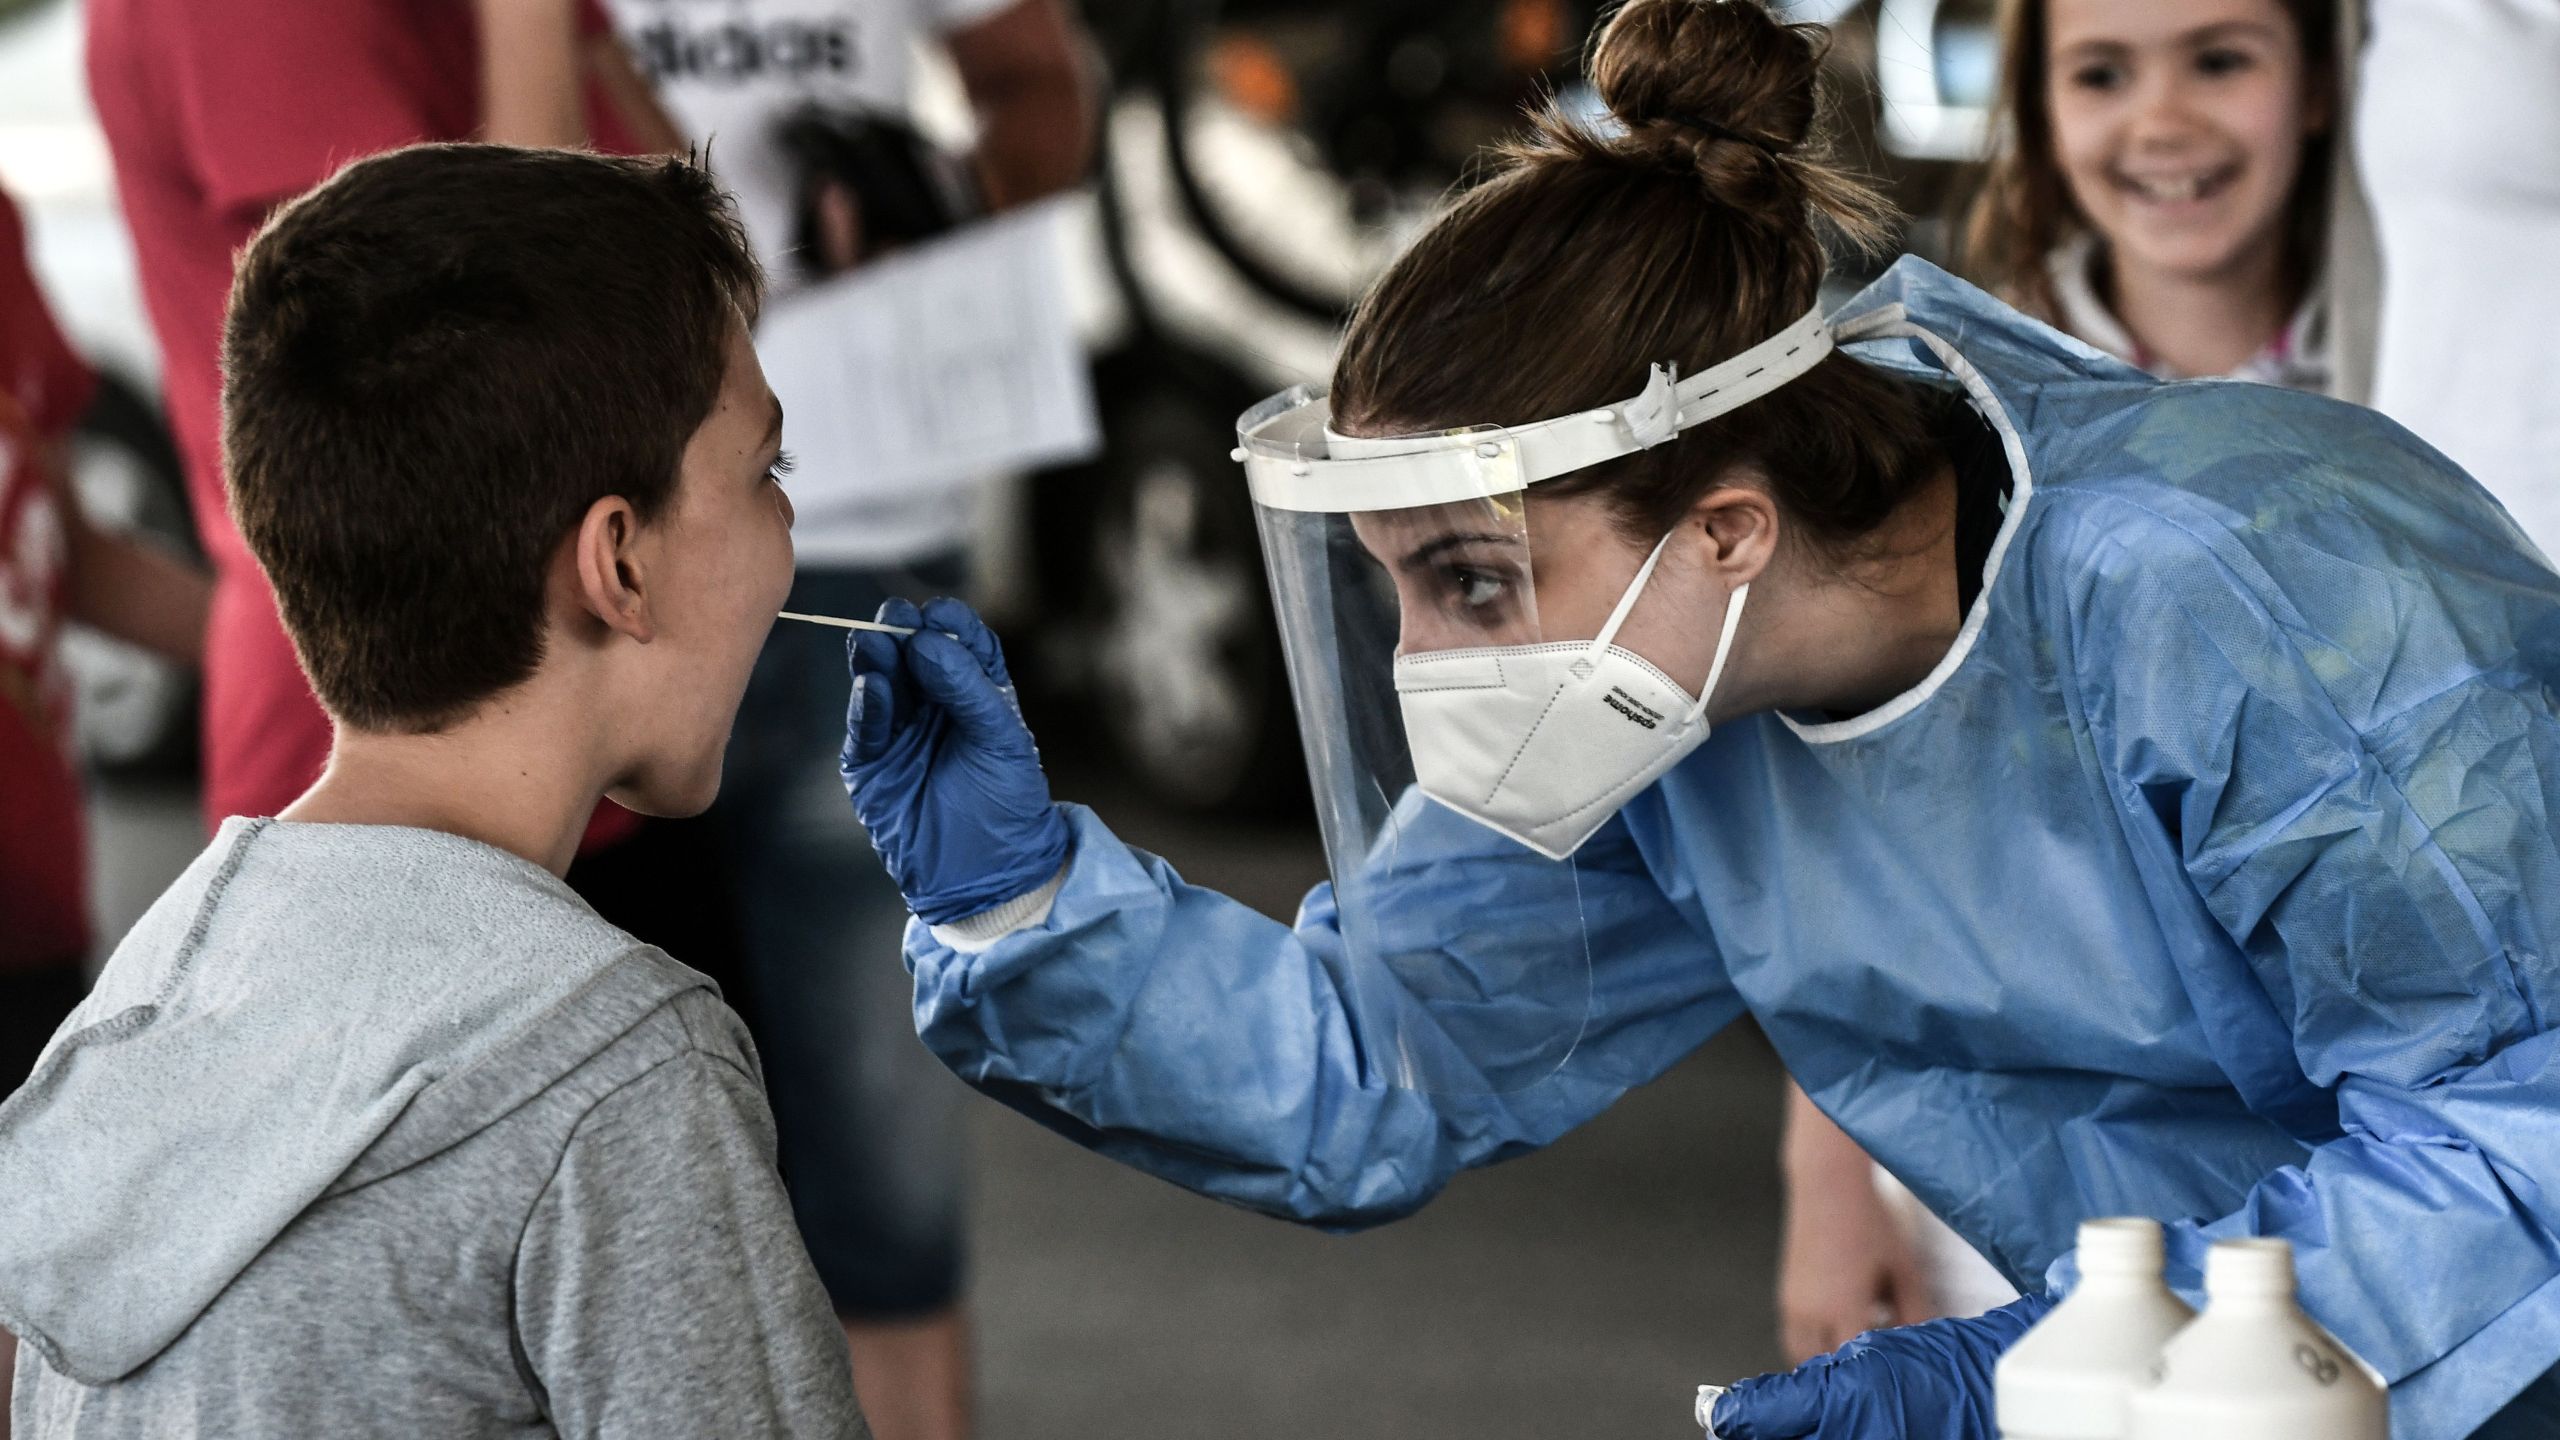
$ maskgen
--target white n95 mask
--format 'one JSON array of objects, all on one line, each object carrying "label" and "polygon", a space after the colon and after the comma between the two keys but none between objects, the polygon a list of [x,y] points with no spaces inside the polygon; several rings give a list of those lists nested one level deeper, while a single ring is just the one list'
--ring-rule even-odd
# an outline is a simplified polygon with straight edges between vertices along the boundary
[{"label": "white n95 mask", "polygon": [[1662,776],[1711,734],[1704,712],[1727,665],[1749,586],[1733,591],[1705,687],[1694,701],[1679,684],[1642,656],[1612,643],[1671,538],[1666,535],[1647,559],[1594,640],[1459,649],[1397,657],[1393,677],[1418,786],[1430,798],[1552,859],[1565,860],[1633,796]]}]

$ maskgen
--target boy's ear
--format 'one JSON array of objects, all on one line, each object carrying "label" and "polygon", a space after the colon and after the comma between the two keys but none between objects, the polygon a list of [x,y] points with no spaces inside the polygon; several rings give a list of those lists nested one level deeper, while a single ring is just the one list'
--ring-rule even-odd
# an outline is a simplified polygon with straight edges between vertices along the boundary
[{"label": "boy's ear", "polygon": [[610,629],[645,645],[656,637],[649,608],[639,544],[642,528],[635,510],[625,497],[608,495],[593,503],[570,540],[570,561],[578,598],[584,608]]}]

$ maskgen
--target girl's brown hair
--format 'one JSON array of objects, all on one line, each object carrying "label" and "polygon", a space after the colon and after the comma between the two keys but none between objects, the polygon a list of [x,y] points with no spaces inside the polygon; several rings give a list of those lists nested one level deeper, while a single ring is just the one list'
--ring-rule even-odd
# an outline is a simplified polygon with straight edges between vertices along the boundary
[{"label": "girl's brown hair", "polygon": [[[1731,357],[1792,323],[1814,304],[1827,266],[1818,221],[1863,246],[1882,242],[1893,212],[1871,188],[1826,159],[1817,80],[1827,32],[1778,22],[1754,0],[1628,0],[1596,40],[1589,78],[1624,132],[1605,133],[1553,106],[1523,138],[1495,152],[1493,174],[1436,221],[1382,278],[1354,313],[1332,382],[1335,423],[1366,433],[1414,433],[1486,423],[1523,423],[1615,403],[1641,391],[1653,363],[1674,362],[1684,376]],[[1841,550],[1867,536],[1933,473],[1937,458],[1914,387],[1836,353],[1787,386],[1654,448],[1540,485],[1540,495],[1605,494],[1628,533],[1647,541],[1667,531],[1736,466],[1755,472],[1808,539]]]},{"label": "girl's brown hair", "polygon": [[[1968,208],[1962,244],[1963,266],[1982,285],[2050,323],[2059,321],[2059,307],[2047,266],[2052,250],[2087,224],[2068,188],[2057,157],[2046,97],[2050,86],[2046,0],[2003,0],[1998,20],[2003,59],[1994,115],[1994,149]],[[2321,265],[2328,219],[2331,148],[2337,125],[2307,139],[2288,209],[2286,282],[2297,294],[2309,284]],[[2298,32],[2308,78],[2336,97],[2337,11],[2335,0],[2281,0]]]}]

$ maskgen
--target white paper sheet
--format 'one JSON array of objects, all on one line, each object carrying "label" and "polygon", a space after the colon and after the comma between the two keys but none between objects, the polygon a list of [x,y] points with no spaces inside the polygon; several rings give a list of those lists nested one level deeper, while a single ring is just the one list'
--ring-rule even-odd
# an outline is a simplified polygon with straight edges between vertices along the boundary
[{"label": "white paper sheet", "polygon": [[1071,201],[1024,207],[783,297],[767,307],[755,342],[770,383],[786,410],[784,445],[797,462],[788,487],[805,508],[891,503],[922,491],[967,484],[994,474],[1089,457],[1100,440],[1085,354],[1075,335],[1067,290],[1063,231]]}]

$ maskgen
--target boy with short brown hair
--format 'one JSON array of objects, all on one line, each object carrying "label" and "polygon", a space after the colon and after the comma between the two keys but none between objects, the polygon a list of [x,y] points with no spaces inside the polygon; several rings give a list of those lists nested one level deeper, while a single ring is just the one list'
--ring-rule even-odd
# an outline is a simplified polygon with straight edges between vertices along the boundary
[{"label": "boy with short brown hair", "polygon": [[730,716],[790,575],[789,504],[776,484],[780,415],[745,339],[760,287],[725,197],[692,165],[488,146],[431,146],[364,160],[277,215],[241,261],[226,336],[226,440],[234,507],[337,734],[322,781],[276,820],[233,819],[127,939],[0,1121],[0,1320],[22,1337],[18,1434],[860,1435],[841,1343],[774,1174],[771,1121],[746,1035],[703,978],[602,921],[559,882],[599,795],[661,815],[699,812],[715,794]]}]

